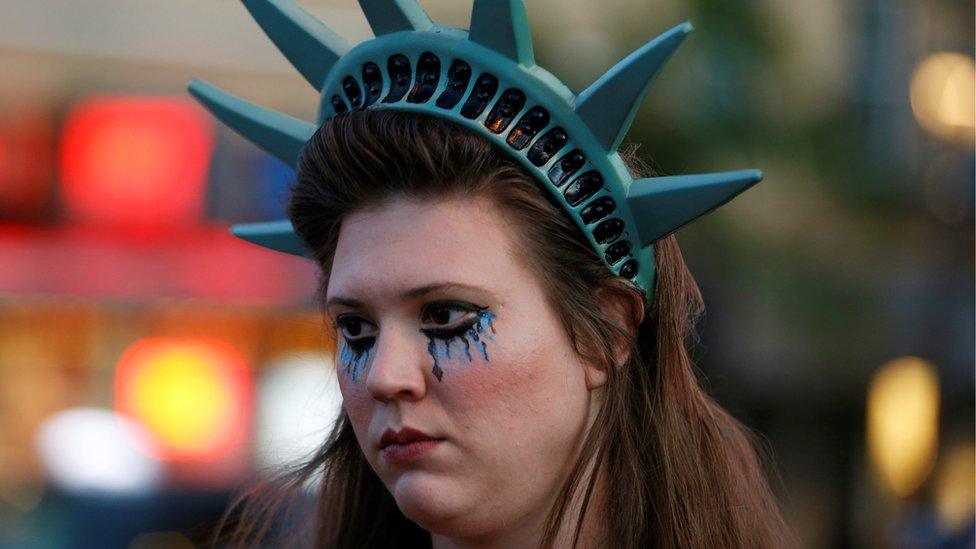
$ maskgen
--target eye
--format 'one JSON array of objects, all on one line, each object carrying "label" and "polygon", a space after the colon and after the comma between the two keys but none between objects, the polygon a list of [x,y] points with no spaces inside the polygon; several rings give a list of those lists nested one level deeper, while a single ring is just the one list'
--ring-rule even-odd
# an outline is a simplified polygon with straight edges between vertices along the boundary
[{"label": "eye", "polygon": [[421,321],[424,326],[421,330],[429,335],[440,337],[452,337],[466,331],[479,321],[479,313],[487,308],[464,302],[448,301],[440,301],[427,304],[421,311]]},{"label": "eye", "polygon": [[352,342],[357,340],[376,337],[376,330],[374,325],[361,317],[349,314],[338,315],[335,321],[335,327],[348,342]]}]

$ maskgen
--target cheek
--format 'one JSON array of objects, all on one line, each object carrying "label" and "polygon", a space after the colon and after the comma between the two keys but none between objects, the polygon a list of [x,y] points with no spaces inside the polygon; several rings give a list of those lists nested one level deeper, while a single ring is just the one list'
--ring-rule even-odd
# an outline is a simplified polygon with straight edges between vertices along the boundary
[{"label": "cheek", "polygon": [[510,328],[500,325],[498,334],[487,345],[488,361],[478,360],[449,379],[445,378],[444,390],[439,392],[445,408],[452,411],[459,427],[468,431],[478,440],[495,442],[498,448],[542,449],[543,454],[554,444],[564,450],[566,440],[574,438],[585,419],[588,395],[583,378],[583,370],[567,339],[553,327],[545,330],[526,322]]},{"label": "cheek", "polygon": [[354,381],[348,376],[341,372],[337,372],[338,376],[340,392],[343,400],[343,407],[357,435],[366,434],[372,412],[373,402],[362,380]]}]

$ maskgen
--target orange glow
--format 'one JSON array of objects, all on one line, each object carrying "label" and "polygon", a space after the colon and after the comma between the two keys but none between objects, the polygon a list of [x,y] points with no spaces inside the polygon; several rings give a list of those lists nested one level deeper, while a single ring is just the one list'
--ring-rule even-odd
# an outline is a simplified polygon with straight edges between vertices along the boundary
[{"label": "orange glow", "polygon": [[160,439],[163,459],[193,460],[218,458],[242,442],[249,419],[251,396],[251,374],[245,359],[234,349],[225,343],[213,340],[181,338],[146,338],[131,345],[120,358],[115,377],[116,409],[138,419]]},{"label": "orange glow", "polygon": [[933,135],[971,147],[976,136],[976,109],[973,104],[976,99],[976,60],[970,55],[951,52],[937,52],[930,55],[920,62],[912,77],[910,88],[910,101],[913,113],[920,125]]},{"label": "orange glow", "polygon": [[906,497],[915,492],[931,472],[937,454],[940,392],[939,381],[934,365],[918,357],[901,357],[886,364],[875,373],[868,388],[867,409],[867,443],[869,456],[884,486],[897,496]]},{"label": "orange glow", "polygon": [[969,525],[976,510],[976,463],[976,445],[970,442],[952,444],[940,458],[940,463],[934,478],[934,501],[940,524],[950,532],[961,532]]},{"label": "orange glow", "polygon": [[80,101],[70,112],[65,123],[61,146],[61,175],[66,204],[72,217],[80,221],[155,227],[197,223],[202,215],[204,194],[213,142],[212,130],[205,114],[189,100],[176,98],[99,97]]}]

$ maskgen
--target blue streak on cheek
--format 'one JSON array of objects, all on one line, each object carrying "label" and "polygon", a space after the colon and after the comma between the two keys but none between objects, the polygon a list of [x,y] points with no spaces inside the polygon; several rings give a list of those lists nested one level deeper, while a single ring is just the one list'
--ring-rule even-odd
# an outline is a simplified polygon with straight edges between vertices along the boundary
[{"label": "blue streak on cheek", "polygon": [[362,371],[370,358],[372,347],[363,351],[358,352],[352,349],[348,343],[342,343],[340,350],[340,361],[345,372],[353,382],[358,382],[361,375]]},{"label": "blue streak on cheek", "polygon": [[[434,360],[434,365],[432,369],[432,372],[439,382],[442,381],[443,371],[438,362],[438,353],[436,346],[435,339],[428,335],[428,351]],[[450,342],[445,342],[445,347],[449,348]],[[448,352],[447,351],[449,357],[449,350]]]},{"label": "blue streak on cheek", "polygon": [[[479,321],[465,335],[472,338],[481,351],[483,356],[486,361],[490,361],[488,354],[487,346],[484,338],[490,341],[494,341],[493,335],[495,332],[492,322],[496,315],[483,310],[479,315]],[[490,334],[485,330],[490,330]]]},{"label": "blue streak on cheek", "polygon": [[441,340],[444,344],[444,351],[439,351],[435,336],[427,335],[428,341],[428,352],[434,360],[434,365],[432,371],[438,381],[442,381],[444,371],[439,362],[442,354],[444,358],[451,359],[450,347],[454,339],[459,339],[464,343],[466,356],[469,362],[474,361],[470,352],[471,344],[469,339],[474,341],[486,361],[490,361],[486,341],[494,341],[495,330],[493,324],[494,314],[483,310],[479,315],[478,322],[464,333],[447,340]]}]

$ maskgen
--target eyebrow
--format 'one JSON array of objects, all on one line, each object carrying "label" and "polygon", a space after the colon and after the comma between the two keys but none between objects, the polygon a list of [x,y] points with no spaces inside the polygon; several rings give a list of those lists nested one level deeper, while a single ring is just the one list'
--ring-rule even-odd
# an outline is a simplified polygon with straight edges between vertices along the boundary
[{"label": "eyebrow", "polygon": [[[485,289],[477,286],[455,282],[435,282],[404,291],[400,296],[400,300],[413,300],[438,290],[442,290],[459,289],[483,292],[488,293]],[[342,305],[354,308],[365,308],[365,303],[357,299],[344,296],[334,296],[329,298],[326,304],[326,308],[336,305]]]}]

